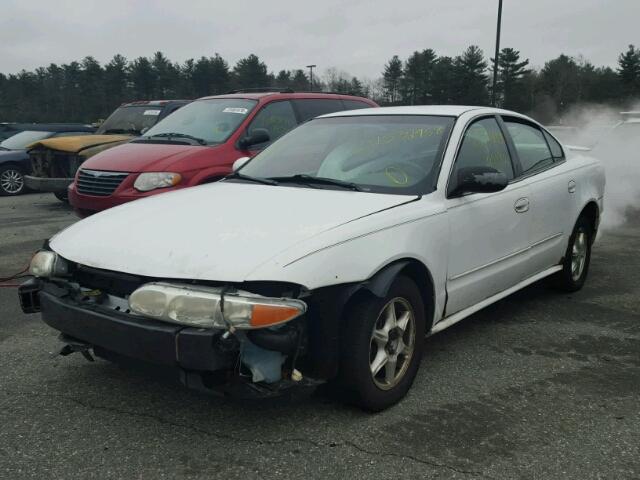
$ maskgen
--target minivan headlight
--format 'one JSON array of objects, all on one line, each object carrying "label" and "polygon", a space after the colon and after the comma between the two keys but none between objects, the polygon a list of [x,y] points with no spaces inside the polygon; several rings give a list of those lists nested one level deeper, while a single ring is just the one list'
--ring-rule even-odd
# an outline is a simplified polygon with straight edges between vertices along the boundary
[{"label": "minivan headlight", "polygon": [[68,265],[65,259],[61,257],[54,252],[45,250],[40,250],[32,258],[29,267],[29,274],[30,274],[36,277],[47,278],[66,275],[68,272]]},{"label": "minivan headlight", "polygon": [[136,179],[134,183],[134,188],[142,192],[153,190],[153,189],[170,187],[179,184],[182,178],[180,174],[167,172],[148,172],[146,173],[141,173]]},{"label": "minivan headlight", "polygon": [[128,299],[132,312],[145,316],[169,322],[204,328],[222,328],[251,329],[268,327],[288,322],[304,314],[307,308],[305,302],[295,299],[266,297],[242,291],[223,293],[221,288],[187,285],[179,285],[160,282],[145,284],[133,292]]}]

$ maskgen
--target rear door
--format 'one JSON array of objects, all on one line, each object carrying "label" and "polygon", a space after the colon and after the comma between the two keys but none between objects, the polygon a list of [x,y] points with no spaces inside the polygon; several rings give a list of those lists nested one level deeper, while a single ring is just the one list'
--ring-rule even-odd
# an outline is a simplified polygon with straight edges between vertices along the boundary
[{"label": "rear door", "polygon": [[530,249],[530,258],[527,269],[528,277],[560,263],[561,259],[565,252],[570,227],[567,223],[567,217],[573,210],[572,205],[576,184],[570,172],[563,168],[565,160],[563,149],[555,139],[536,125],[518,117],[502,116],[503,121],[517,156],[521,169],[518,179],[528,184],[530,192],[529,196],[531,224],[529,245]]},{"label": "rear door", "polygon": [[[526,182],[515,181],[517,170],[514,165],[505,137],[496,117],[487,115],[470,123],[463,136],[449,179],[446,207],[450,226],[450,237],[447,284],[447,302],[446,315],[450,315],[473,305],[518,283],[525,277],[529,243],[530,216],[528,210],[529,187]],[[485,166],[494,168],[505,174],[510,181],[509,185],[500,192],[467,194],[461,197],[451,198],[459,167]]]}]

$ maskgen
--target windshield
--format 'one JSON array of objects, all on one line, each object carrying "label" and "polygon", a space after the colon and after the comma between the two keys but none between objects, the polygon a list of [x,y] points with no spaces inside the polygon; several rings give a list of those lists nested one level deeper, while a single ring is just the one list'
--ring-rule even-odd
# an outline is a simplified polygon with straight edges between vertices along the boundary
[{"label": "windshield", "polygon": [[51,136],[52,132],[44,131],[24,131],[12,136],[0,143],[0,146],[6,149],[15,150],[25,149],[30,144],[48,137]]},{"label": "windshield", "polygon": [[143,129],[152,127],[157,121],[163,107],[160,106],[140,105],[134,106],[124,106],[117,109],[106,119],[95,134],[124,134],[139,135]]},{"label": "windshield", "polygon": [[171,134],[176,134],[201,139],[208,144],[217,144],[225,142],[236,130],[256,105],[258,101],[245,99],[209,99],[194,102],[182,108],[164,119],[146,133],[143,138],[150,138],[158,135],[170,138]]},{"label": "windshield", "polygon": [[[454,121],[452,117],[432,116],[387,116],[386,115],[322,118],[310,121],[286,135],[259,154],[241,169],[240,173],[251,177],[276,179],[281,184],[286,177],[296,176],[303,187],[307,176],[350,183],[363,191],[402,194],[419,194],[432,191],[446,142]],[[320,188],[319,183],[308,181],[309,186]]]}]

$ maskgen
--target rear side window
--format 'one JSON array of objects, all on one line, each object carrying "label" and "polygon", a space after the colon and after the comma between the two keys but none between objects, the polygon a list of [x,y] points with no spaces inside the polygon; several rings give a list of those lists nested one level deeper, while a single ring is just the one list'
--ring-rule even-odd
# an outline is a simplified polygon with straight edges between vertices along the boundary
[{"label": "rear side window", "polygon": [[562,160],[565,158],[563,150],[560,144],[550,134],[543,130],[543,133],[551,150],[553,158],[557,161]]},{"label": "rear side window", "polygon": [[532,125],[509,119],[505,119],[505,124],[514,144],[522,169],[521,175],[526,175],[546,168],[554,162],[550,149],[541,130]]},{"label": "rear side window", "polygon": [[344,100],[341,102],[343,102],[345,110],[352,110],[368,108],[374,108],[370,105],[366,103],[361,101],[351,100]]},{"label": "rear side window", "polygon": [[302,99],[293,101],[299,114],[301,123],[318,116],[344,110],[345,108],[340,100],[328,99],[325,100],[321,99]]},{"label": "rear side window", "polygon": [[[270,139],[269,143],[274,141],[289,131],[297,126],[295,114],[289,101],[277,101],[268,104],[261,110],[256,115],[252,121],[248,129],[248,133],[252,134],[255,129],[264,129],[268,132]],[[267,144],[252,146],[252,148],[262,148]]]}]

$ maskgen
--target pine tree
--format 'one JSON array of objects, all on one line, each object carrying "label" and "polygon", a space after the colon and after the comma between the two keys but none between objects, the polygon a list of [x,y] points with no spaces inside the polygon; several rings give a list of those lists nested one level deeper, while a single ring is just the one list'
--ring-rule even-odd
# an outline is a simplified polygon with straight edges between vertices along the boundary
[{"label": "pine tree", "polygon": [[640,50],[635,48],[634,45],[629,45],[628,50],[625,52],[620,54],[618,60],[619,67],[618,69],[618,73],[623,90],[623,93],[628,97],[633,97],[640,96]]},{"label": "pine tree", "polygon": [[498,75],[498,79],[497,88],[499,103],[503,108],[520,111],[523,109],[526,101],[524,93],[524,86],[522,80],[530,71],[526,68],[529,63],[528,58],[520,62],[520,52],[512,48],[503,48],[499,54]]},{"label": "pine tree", "polygon": [[465,50],[462,55],[455,58],[453,63],[454,83],[454,101],[459,104],[470,105],[487,105],[489,99],[488,95],[486,70],[487,68],[487,63],[484,58],[484,53],[478,46],[472,45]]},{"label": "pine tree", "polygon": [[383,74],[383,85],[385,100],[390,103],[394,104],[400,101],[400,85],[403,74],[403,69],[402,62],[396,54],[385,66]]},{"label": "pine tree", "polygon": [[237,88],[257,88],[270,86],[270,83],[266,64],[260,61],[259,57],[254,54],[250,54],[250,55],[238,61],[233,70],[234,82]]}]

